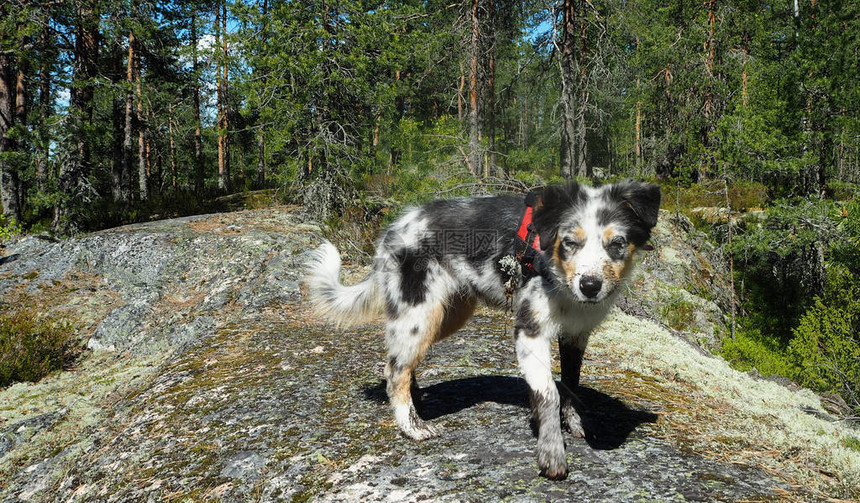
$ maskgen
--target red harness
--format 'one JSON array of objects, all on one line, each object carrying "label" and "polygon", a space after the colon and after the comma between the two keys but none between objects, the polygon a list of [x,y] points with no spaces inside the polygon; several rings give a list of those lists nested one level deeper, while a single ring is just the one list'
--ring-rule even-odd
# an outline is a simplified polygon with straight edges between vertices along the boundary
[{"label": "red harness", "polygon": [[522,273],[524,277],[533,277],[539,274],[535,266],[542,252],[540,245],[540,238],[532,223],[533,207],[533,198],[527,197],[525,202],[526,206],[517,235],[519,238],[515,245],[515,255],[522,268]]}]

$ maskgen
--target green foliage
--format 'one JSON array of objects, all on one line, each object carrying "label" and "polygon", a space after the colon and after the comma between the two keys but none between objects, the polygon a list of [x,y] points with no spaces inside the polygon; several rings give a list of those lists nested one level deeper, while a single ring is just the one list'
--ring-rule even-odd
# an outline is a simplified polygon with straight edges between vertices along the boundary
[{"label": "green foliage", "polygon": [[741,369],[755,367],[763,373],[784,375],[818,391],[837,393],[860,411],[860,270],[860,225],[856,225],[860,214],[860,204],[853,200],[841,205],[826,201],[797,201],[793,204],[782,203],[769,209],[767,218],[762,224],[743,229],[734,248],[736,269],[745,286],[745,315],[735,340],[724,342],[723,355]]},{"label": "green foliage", "polygon": [[[724,208],[726,204],[725,187],[723,180],[685,185],[677,184],[673,186],[665,185],[661,207],[668,210],[686,212],[697,207]],[[729,182],[728,189],[729,203],[733,212],[764,208],[768,202],[767,187],[757,182],[744,180]]]},{"label": "green foliage", "polygon": [[777,201],[768,209],[764,221],[737,227],[732,249],[735,259],[736,285],[744,284],[743,300],[749,326],[760,331],[764,338],[773,338],[781,346],[788,343],[799,318],[814,301],[815,296],[823,294],[826,282],[825,261],[829,255],[828,249],[843,240],[836,227],[836,209],[832,202],[796,199]]},{"label": "green foliage", "polygon": [[785,355],[785,348],[779,346],[773,338],[763,336],[761,332],[754,328],[740,327],[736,333],[735,339],[727,339],[723,341],[722,355],[733,367],[743,371],[748,371],[754,368],[764,375],[794,376],[796,371],[793,361]]},{"label": "green foliage", "polygon": [[34,309],[25,307],[12,310],[8,305],[0,305],[4,309],[0,314],[0,388],[14,382],[34,382],[52,373],[66,368],[76,360],[83,349],[72,322],[56,316],[42,315]]},{"label": "green foliage", "polygon": [[844,239],[838,240],[831,245],[833,260],[845,266],[856,276],[860,276],[860,197],[844,204],[838,211],[838,221],[837,230]]},{"label": "green foliage", "polygon": [[860,291],[856,286],[856,278],[852,278],[855,288],[831,294],[827,300],[819,299],[801,318],[789,347],[789,355],[799,368],[798,379],[805,386],[821,391],[838,393],[855,409],[860,410],[860,334],[860,299],[857,295]]},{"label": "green foliage", "polygon": [[860,438],[852,436],[847,436],[842,442],[845,447],[852,449],[860,453]]},{"label": "green foliage", "polygon": [[13,239],[22,234],[23,232],[18,223],[13,219],[9,219],[0,213],[0,243]]},{"label": "green foliage", "polygon": [[671,329],[679,331],[686,331],[696,326],[696,320],[697,306],[689,300],[689,294],[678,288],[673,288],[661,294],[661,297],[657,303],[659,311],[659,319],[663,320]]},{"label": "green foliage", "polygon": [[[188,206],[195,206],[218,181],[216,139],[226,132],[232,189],[242,191],[270,187],[316,194],[320,177],[348,181],[359,192],[365,184],[377,191],[372,197],[412,197],[411,190],[447,190],[448,180],[465,172],[470,149],[468,129],[471,30],[464,29],[462,6],[439,1],[241,2],[173,2],[97,0],[81,11],[68,2],[0,7],[0,40],[7,49],[6,70],[26,72],[27,117],[13,119],[0,162],[19,176],[23,227],[85,230],[137,219],[139,214],[173,214],[152,207],[165,192],[195,193]],[[605,177],[629,176],[670,179],[683,184],[732,179],[730,198],[735,209],[758,207],[764,200],[826,194],[843,200],[860,175],[857,139],[860,134],[858,61],[860,14],[857,2],[818,1],[795,16],[790,3],[633,1],[583,4],[582,59],[584,74],[575,116],[582,116],[586,163]],[[550,182],[559,176],[562,75],[560,10],[539,2],[525,2],[482,11],[479,21],[477,96],[482,151],[493,165],[492,175]],[[97,26],[98,52],[89,75],[70,62],[84,62],[62,38],[84,26]],[[224,65],[227,73],[228,130],[219,132],[213,107]],[[142,200],[137,179],[141,133],[145,144],[150,201]],[[227,54],[215,43],[214,9],[227,6]],[[706,187],[692,186],[683,207],[719,206]],[[135,33],[136,77],[126,76],[129,33]],[[84,111],[61,97],[81,97],[77,90],[93,92]],[[397,185],[387,192],[369,181],[383,174]],[[131,167],[118,192],[117,167]],[[342,207],[325,210],[341,215],[344,198],[328,198]],[[104,199],[118,205],[102,213]],[[195,134],[200,129],[199,163]],[[133,117],[125,116],[128,98]],[[194,109],[198,91],[201,110]]]}]

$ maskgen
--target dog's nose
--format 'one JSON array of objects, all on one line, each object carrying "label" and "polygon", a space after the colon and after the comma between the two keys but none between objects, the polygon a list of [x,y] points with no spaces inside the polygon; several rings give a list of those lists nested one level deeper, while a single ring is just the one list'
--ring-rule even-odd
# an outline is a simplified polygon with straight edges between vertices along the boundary
[{"label": "dog's nose", "polygon": [[601,279],[595,276],[583,276],[580,280],[579,288],[583,295],[588,298],[594,298],[600,292],[602,285]]}]

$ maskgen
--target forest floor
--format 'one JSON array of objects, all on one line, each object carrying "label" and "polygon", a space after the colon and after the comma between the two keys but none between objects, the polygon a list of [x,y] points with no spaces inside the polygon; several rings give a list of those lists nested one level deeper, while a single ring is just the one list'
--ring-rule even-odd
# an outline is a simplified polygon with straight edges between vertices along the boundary
[{"label": "forest floor", "polygon": [[[583,369],[584,439],[566,438],[570,476],[559,483],[538,476],[525,384],[516,367],[509,314],[482,309],[461,332],[433,347],[418,374],[423,396],[423,416],[444,428],[441,437],[417,443],[400,436],[389,412],[382,379],[384,352],[379,323],[339,331],[313,315],[301,297],[300,275],[307,251],[319,243],[320,229],[293,206],[151,222],[100,232],[61,242],[29,237],[6,248],[0,258],[0,295],[74,318],[90,348],[76,367],[34,383],[19,383],[0,390],[0,501],[547,501],[815,501],[860,498],[860,452],[851,447],[860,431],[826,411],[814,393],[731,370],[725,362],[692,344],[699,336],[680,333],[643,314],[646,296],[631,290],[627,301],[593,334]],[[666,248],[645,261],[632,289],[666,275],[652,264],[676,261],[681,252]],[[360,278],[367,268],[347,263],[347,282]]]}]

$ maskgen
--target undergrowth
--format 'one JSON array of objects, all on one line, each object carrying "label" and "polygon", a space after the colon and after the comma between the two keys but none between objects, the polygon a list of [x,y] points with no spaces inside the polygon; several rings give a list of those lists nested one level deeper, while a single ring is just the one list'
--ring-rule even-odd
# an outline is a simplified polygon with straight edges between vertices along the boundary
[{"label": "undergrowth", "polygon": [[0,213],[0,243],[10,240],[22,234],[22,230],[19,224],[14,219],[10,219]]},{"label": "undergrowth", "polygon": [[734,368],[746,372],[754,368],[764,375],[779,375],[791,378],[796,375],[796,367],[785,353],[786,349],[780,347],[773,339],[762,335],[758,329],[740,326],[734,339],[723,340],[722,355]]},{"label": "undergrowth", "polygon": [[16,382],[34,382],[54,372],[67,368],[75,362],[83,351],[74,323],[70,320],[54,315],[43,315],[31,307],[24,307],[12,310],[6,305],[0,304],[0,388]]}]

